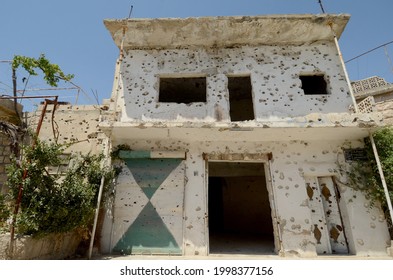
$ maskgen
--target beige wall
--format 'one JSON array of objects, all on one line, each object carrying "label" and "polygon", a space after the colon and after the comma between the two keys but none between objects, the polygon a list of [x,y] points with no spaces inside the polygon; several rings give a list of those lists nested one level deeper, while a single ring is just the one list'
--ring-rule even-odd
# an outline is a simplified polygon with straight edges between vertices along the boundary
[{"label": "beige wall", "polygon": [[381,112],[382,113],[385,125],[392,126],[393,126],[393,99],[389,100],[388,100],[381,102],[379,102],[375,104],[376,110]]},{"label": "beige wall", "polygon": [[[56,110],[52,122],[52,115],[53,105],[49,105],[46,112],[39,135],[39,139],[51,142],[57,137],[60,144],[68,144],[73,143],[70,147],[66,149],[66,152],[76,152],[97,154],[104,151],[103,142],[103,136],[99,127],[101,112],[100,106],[87,105],[83,106],[59,105]],[[34,112],[27,114],[27,122],[29,127],[35,130],[38,124],[42,111],[42,105]]]}]

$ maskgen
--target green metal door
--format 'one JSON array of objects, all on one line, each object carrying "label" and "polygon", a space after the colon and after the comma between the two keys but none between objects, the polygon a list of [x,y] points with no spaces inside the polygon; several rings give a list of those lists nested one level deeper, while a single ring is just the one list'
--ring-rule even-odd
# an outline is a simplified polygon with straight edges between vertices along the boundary
[{"label": "green metal door", "polygon": [[113,251],[125,254],[182,254],[183,224],[184,174],[184,163],[183,159],[169,158],[154,159],[150,158],[129,158],[125,160],[126,167],[119,179],[116,192],[114,213],[113,244],[115,244]]}]

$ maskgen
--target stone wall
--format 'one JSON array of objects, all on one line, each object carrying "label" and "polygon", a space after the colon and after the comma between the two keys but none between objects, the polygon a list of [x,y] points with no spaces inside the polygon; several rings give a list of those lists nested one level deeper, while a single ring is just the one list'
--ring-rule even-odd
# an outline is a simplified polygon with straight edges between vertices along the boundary
[{"label": "stone wall", "polygon": [[[7,178],[6,175],[6,167],[10,162],[11,149],[10,146],[10,140],[8,136],[0,130],[0,193],[4,193],[7,191],[4,186]],[[9,100],[1,100],[0,109],[0,122],[10,123],[17,125],[19,124],[19,120],[14,110],[14,105],[13,101]],[[22,115],[22,107],[19,103],[17,106],[19,115]]]},{"label": "stone wall", "polygon": [[0,132],[0,193],[4,194],[7,190],[6,186],[5,185],[7,179],[6,172],[6,168],[7,166],[10,162],[11,151],[10,146],[10,141],[7,135],[4,134]]}]

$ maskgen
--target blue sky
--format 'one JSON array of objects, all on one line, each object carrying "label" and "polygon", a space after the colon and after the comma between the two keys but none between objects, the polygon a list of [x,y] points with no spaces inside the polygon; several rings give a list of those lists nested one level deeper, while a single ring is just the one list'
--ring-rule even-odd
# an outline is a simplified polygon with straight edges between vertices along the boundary
[{"label": "blue sky", "polygon": [[[79,93],[78,104],[97,104],[92,93],[98,93],[99,101],[110,96],[113,79],[115,62],[119,53],[103,23],[104,18],[127,18],[131,4],[133,8],[132,18],[211,16],[281,14],[317,14],[321,12],[318,0],[246,0],[238,1],[200,0],[196,1],[166,0],[71,0],[64,1],[53,0],[1,0],[0,25],[0,61],[11,60],[15,54],[36,57],[43,53],[53,63],[58,64],[64,72],[75,74],[74,83],[83,89],[86,94]],[[393,40],[393,0],[322,0],[326,13],[349,13],[351,18],[340,40],[340,45],[345,61],[377,46]],[[392,66],[388,60],[388,55],[393,61],[393,44],[387,46],[387,56],[384,47],[347,64],[350,80],[356,80],[376,75],[383,77],[389,82],[393,82]],[[0,95],[11,94],[11,75],[9,63],[0,62]],[[62,101],[76,102],[77,90],[62,90],[54,92],[46,91],[28,93],[29,95],[58,94]],[[28,88],[48,88],[40,79],[31,79]],[[30,110],[33,104],[42,100],[24,101],[25,109]],[[24,73],[20,72],[18,76],[20,88]],[[60,87],[70,87],[73,85],[65,84]]]}]

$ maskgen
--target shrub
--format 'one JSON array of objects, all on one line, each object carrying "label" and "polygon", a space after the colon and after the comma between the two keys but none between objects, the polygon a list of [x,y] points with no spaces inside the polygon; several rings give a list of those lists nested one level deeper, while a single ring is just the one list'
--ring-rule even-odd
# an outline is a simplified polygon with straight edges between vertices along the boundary
[{"label": "shrub", "polygon": [[[51,167],[60,165],[64,161],[62,157],[64,150],[64,146],[52,143],[48,144],[37,139],[35,145],[22,147],[23,159],[19,162],[14,158],[7,170],[8,179],[7,183],[10,189],[8,200],[9,206],[17,199],[20,186],[24,187],[20,207],[22,211],[16,216],[15,229],[16,233],[39,236],[51,233],[58,233],[70,231],[79,228],[87,228],[92,220],[102,176],[106,179],[106,184],[113,176],[112,170],[101,167],[103,155],[73,155],[68,159],[72,163],[64,174],[54,174],[49,172]],[[9,218],[5,213],[3,220]],[[25,171],[27,176],[23,177]],[[7,206],[7,201],[3,204]]]}]

